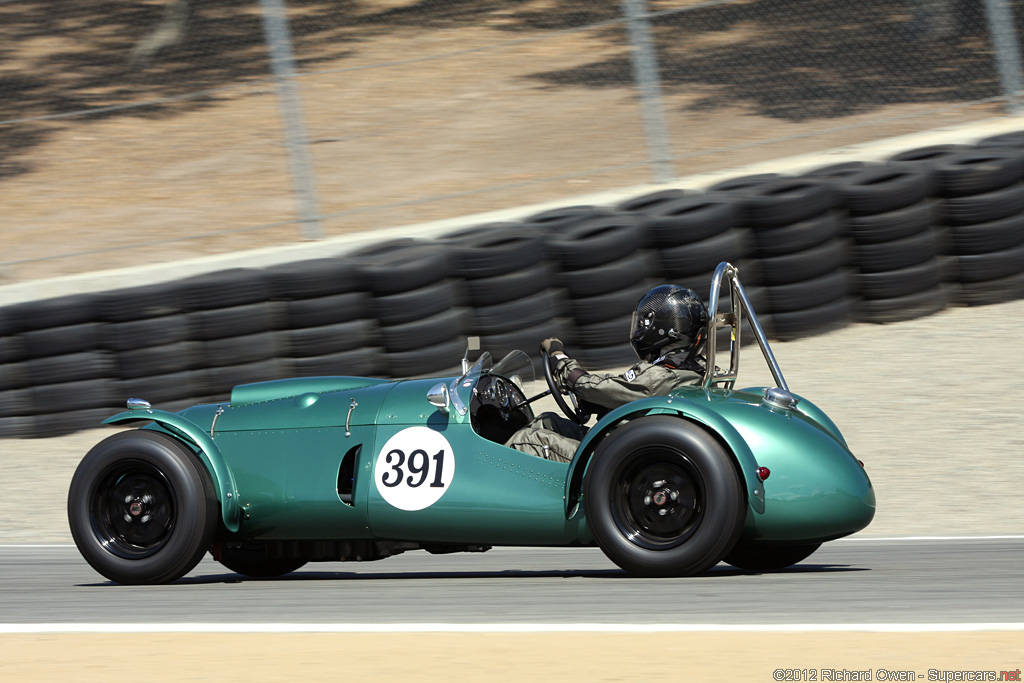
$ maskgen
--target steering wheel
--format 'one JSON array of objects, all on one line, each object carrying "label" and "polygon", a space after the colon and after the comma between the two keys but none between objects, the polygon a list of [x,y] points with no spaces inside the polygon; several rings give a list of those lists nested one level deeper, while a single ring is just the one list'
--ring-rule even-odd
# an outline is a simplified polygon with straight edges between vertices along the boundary
[{"label": "steering wheel", "polygon": [[[574,394],[557,380],[554,373],[555,360],[549,354],[541,352],[542,361],[545,379],[553,398],[558,406],[569,419],[578,424],[583,425],[589,420],[590,414],[581,410]],[[568,403],[563,396],[569,396]]]}]

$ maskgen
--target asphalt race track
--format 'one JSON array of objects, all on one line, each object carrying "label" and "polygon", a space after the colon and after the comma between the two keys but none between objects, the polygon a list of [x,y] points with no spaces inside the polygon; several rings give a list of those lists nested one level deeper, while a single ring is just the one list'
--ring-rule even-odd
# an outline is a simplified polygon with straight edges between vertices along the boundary
[{"label": "asphalt race track", "polygon": [[186,577],[171,585],[135,587],[110,584],[86,564],[73,546],[0,546],[0,600],[6,632],[16,632],[26,624],[284,624],[489,624],[500,623],[680,625],[1012,623],[1019,622],[1024,598],[1024,536],[983,538],[843,540],[827,544],[804,563],[775,574],[753,574],[720,565],[705,576],[681,579],[638,579],[621,572],[596,549],[497,548],[486,553],[431,556],[419,551],[373,563],[318,563],[278,579],[250,579],[231,573],[208,558]]}]

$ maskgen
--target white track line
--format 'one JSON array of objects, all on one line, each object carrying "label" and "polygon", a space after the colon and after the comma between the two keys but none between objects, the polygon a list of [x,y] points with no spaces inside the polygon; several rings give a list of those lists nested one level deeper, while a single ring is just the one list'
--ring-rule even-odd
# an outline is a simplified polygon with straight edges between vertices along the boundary
[{"label": "white track line", "polygon": [[621,633],[734,632],[762,632],[769,633],[816,632],[931,633],[1001,631],[1024,631],[1024,623],[909,623],[893,624],[879,623],[857,624],[661,624],[612,624],[590,623],[552,624],[537,623],[509,624],[496,623],[480,624],[429,623],[419,624],[381,624],[267,623],[263,624],[213,623],[50,623],[38,624],[0,624],[0,634],[115,633],[368,633],[555,633],[582,632]]}]

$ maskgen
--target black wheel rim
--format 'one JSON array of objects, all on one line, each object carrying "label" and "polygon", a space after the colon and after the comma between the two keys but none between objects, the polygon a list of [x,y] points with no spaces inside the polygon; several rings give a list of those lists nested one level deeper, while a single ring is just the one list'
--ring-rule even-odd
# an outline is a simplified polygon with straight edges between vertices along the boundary
[{"label": "black wheel rim", "polygon": [[615,524],[626,539],[638,546],[654,550],[663,550],[681,545],[695,533],[703,518],[706,507],[706,487],[698,469],[684,453],[662,447],[641,449],[624,460],[615,473],[615,484],[611,494],[611,508]]},{"label": "black wheel rim", "polygon": [[175,511],[173,489],[166,475],[155,466],[141,461],[122,461],[109,468],[99,477],[90,497],[90,513],[93,532],[98,540],[107,551],[125,559],[142,559],[153,554],[166,544],[174,528]]}]

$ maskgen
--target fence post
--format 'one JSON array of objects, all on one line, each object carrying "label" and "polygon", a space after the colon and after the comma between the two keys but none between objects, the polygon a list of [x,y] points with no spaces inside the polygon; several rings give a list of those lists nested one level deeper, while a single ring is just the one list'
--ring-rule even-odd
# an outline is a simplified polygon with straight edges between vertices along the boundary
[{"label": "fence post", "polygon": [[1003,92],[1007,98],[1009,113],[1016,115],[1022,112],[1020,98],[1022,87],[1022,73],[1020,48],[1016,33],[1012,11],[1005,0],[985,0],[987,17],[995,54],[999,76]]},{"label": "fence post", "polygon": [[284,0],[260,0],[265,34],[278,93],[290,162],[293,188],[297,198],[303,237],[311,239],[323,238],[323,234],[315,184],[315,179],[307,148],[308,142],[302,113],[300,97],[295,82],[295,72],[291,38],[285,8]]},{"label": "fence post", "polygon": [[646,0],[623,0],[623,8],[626,16],[630,39],[633,69],[638,88],[644,118],[651,164],[655,182],[667,182],[675,177],[669,136],[665,116],[656,54],[649,21]]}]

